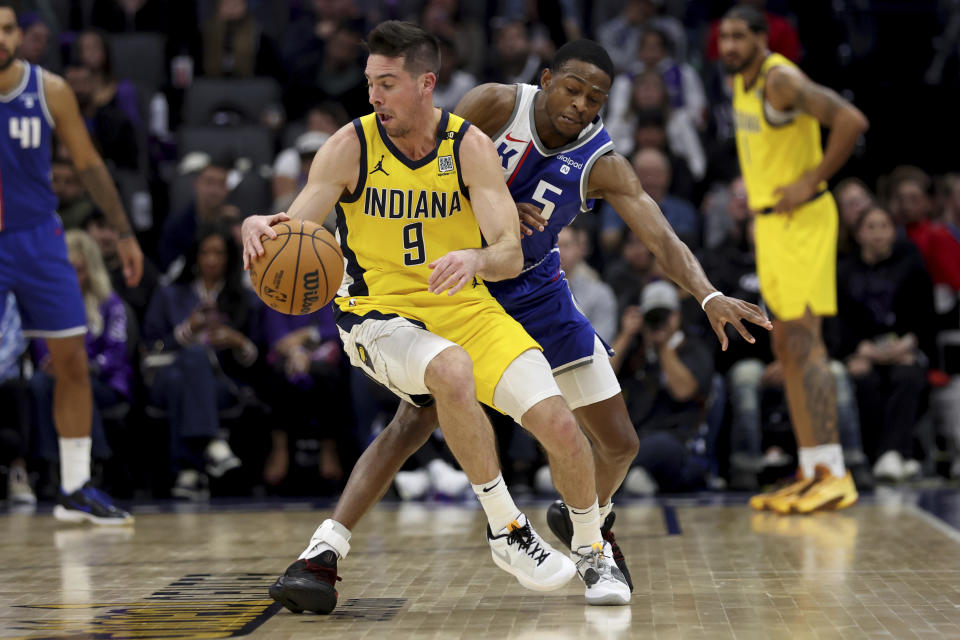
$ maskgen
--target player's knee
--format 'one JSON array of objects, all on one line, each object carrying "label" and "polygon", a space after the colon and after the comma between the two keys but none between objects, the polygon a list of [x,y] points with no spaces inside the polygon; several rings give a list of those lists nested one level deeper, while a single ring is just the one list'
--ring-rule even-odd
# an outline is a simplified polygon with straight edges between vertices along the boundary
[{"label": "player's knee", "polygon": [[446,349],[436,356],[428,365],[425,377],[425,382],[428,389],[439,401],[460,404],[475,401],[476,396],[472,361],[468,353],[460,347],[455,346]]},{"label": "player's knee", "polygon": [[524,425],[539,441],[549,453],[560,452],[566,455],[574,454],[581,450],[589,449],[589,443],[577,423],[573,415],[559,396],[553,396],[534,406],[525,416]]},{"label": "player's knee", "polygon": [[388,437],[391,448],[398,450],[406,450],[410,456],[425,443],[437,426],[436,412],[435,407],[419,408],[411,407],[400,409],[384,430],[384,434]]},{"label": "player's knee", "polygon": [[612,422],[609,429],[604,434],[602,438],[598,437],[594,443],[597,448],[607,460],[613,463],[628,463],[636,458],[639,451],[639,438],[629,418]]},{"label": "player's knee", "polygon": [[55,376],[57,380],[70,384],[89,384],[89,367],[87,355],[84,345],[81,341],[77,346],[67,349],[60,349],[50,355]]}]

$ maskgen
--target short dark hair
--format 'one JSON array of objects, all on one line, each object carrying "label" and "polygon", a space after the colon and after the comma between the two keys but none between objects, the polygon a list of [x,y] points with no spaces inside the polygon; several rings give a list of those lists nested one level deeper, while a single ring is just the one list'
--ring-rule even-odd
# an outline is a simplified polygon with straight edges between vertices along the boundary
[{"label": "short dark hair", "polygon": [[439,44],[436,37],[415,24],[410,22],[392,20],[381,23],[371,31],[365,44],[370,54],[382,55],[391,58],[404,57],[404,68],[413,75],[430,72],[438,75],[440,66],[440,55]]},{"label": "short dark hair", "polygon": [[554,56],[551,66],[551,72],[557,73],[568,60],[577,60],[593,64],[606,74],[612,82],[614,75],[614,65],[607,51],[599,44],[594,41],[586,39],[579,39],[567,43],[560,47]]},{"label": "short dark hair", "polygon": [[19,14],[19,3],[15,0],[0,0],[0,9],[4,8],[8,8],[12,10],[15,14]]},{"label": "short dark hair", "polygon": [[756,34],[764,34],[768,33],[768,27],[765,14],[756,7],[745,5],[736,5],[730,9],[724,14],[723,19],[728,20],[740,20],[745,21],[750,31]]}]

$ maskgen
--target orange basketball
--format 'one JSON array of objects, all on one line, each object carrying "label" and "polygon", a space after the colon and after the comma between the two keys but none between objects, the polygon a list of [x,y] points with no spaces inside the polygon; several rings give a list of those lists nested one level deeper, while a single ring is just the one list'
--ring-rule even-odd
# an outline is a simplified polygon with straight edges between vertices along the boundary
[{"label": "orange basketball", "polygon": [[342,280],[344,269],[344,258],[335,238],[319,224],[305,220],[294,220],[273,225],[277,235],[276,239],[263,238],[264,254],[251,264],[250,277],[257,295],[271,308],[290,315],[306,315],[321,308],[334,298]]}]

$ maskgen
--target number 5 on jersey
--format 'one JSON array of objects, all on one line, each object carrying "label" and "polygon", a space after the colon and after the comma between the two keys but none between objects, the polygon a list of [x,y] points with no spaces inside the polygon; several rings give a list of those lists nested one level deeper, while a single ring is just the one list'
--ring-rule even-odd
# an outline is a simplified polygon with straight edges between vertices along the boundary
[{"label": "number 5 on jersey", "polygon": [[14,117],[9,119],[9,133],[11,138],[20,141],[20,145],[22,149],[36,148],[40,147],[41,129],[40,117]]},{"label": "number 5 on jersey", "polygon": [[543,180],[540,181],[531,197],[533,200],[542,205],[542,209],[540,215],[543,219],[548,220],[551,216],[555,207],[555,203],[545,198],[547,191],[559,197],[563,193],[561,189]]}]

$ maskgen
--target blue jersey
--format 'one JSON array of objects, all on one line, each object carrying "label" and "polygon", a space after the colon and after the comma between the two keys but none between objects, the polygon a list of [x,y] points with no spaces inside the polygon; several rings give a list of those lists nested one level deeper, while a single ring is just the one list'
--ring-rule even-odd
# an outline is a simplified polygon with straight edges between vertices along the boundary
[{"label": "blue jersey", "polygon": [[510,119],[493,138],[500,157],[510,193],[517,203],[529,203],[541,208],[541,215],[550,222],[543,231],[522,238],[524,261],[523,271],[517,278],[504,282],[486,283],[501,303],[515,295],[525,296],[535,281],[556,279],[559,269],[558,236],[561,229],[567,225],[580,213],[592,209],[594,200],[586,198],[589,176],[596,159],[613,150],[613,144],[599,116],[583,130],[577,139],[557,149],[548,149],[539,138],[534,121],[534,102],[539,89],[533,85],[518,84],[515,107]]},{"label": "blue jersey", "polygon": [[550,222],[542,232],[537,231],[521,240],[525,264],[520,275],[510,280],[486,283],[488,288],[510,315],[520,322],[532,337],[538,341],[556,373],[593,358],[596,335],[592,327],[576,305],[561,268],[557,243],[559,232],[580,213],[592,210],[593,200],[587,198],[589,176],[595,162],[602,156],[613,151],[613,144],[599,116],[583,130],[577,139],[557,149],[548,149],[538,137],[534,119],[534,102],[539,89],[533,85],[518,84],[514,109],[509,121],[493,138],[510,192],[517,203],[530,203],[541,208],[541,215]]},{"label": "blue jersey", "polygon": [[34,228],[50,220],[56,212],[57,200],[51,185],[51,147],[54,122],[46,103],[41,67],[23,61],[24,73],[21,82],[12,92],[0,96],[0,232]]}]

